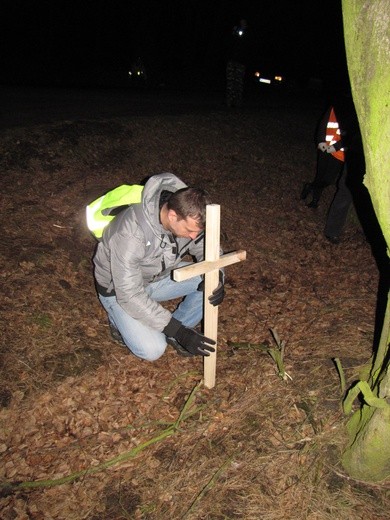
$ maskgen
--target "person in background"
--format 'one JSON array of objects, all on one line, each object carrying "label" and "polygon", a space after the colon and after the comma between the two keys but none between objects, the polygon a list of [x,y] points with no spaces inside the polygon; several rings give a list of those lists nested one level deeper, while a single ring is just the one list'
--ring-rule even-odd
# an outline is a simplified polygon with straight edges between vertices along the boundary
[{"label": "person in background", "polygon": [[[100,302],[108,314],[109,324],[113,338],[127,346],[133,354],[142,359],[153,361],[162,356],[168,344],[183,356],[208,356],[214,349],[215,342],[194,329],[203,317],[203,281],[201,275],[182,282],[175,282],[171,276],[172,270],[188,263],[182,260],[188,254],[198,262],[204,259],[204,232],[206,213],[206,205],[210,203],[208,195],[203,189],[188,187],[171,172],[150,176],[144,187],[140,204],[132,204],[117,214],[104,230],[102,238],[97,247],[93,259],[95,284]],[[224,297],[224,277],[221,269],[218,287],[209,298],[211,305],[219,305]],[[176,299],[183,298],[173,313],[162,306],[160,302]],[[141,222],[151,228],[150,236],[146,237]]]},{"label": "person in background", "polygon": [[345,157],[343,139],[343,131],[340,127],[336,114],[335,108],[331,105],[322,117],[318,127],[316,135],[317,151],[317,168],[314,180],[310,183],[305,183],[301,193],[300,198],[304,201],[311,193],[312,199],[307,206],[311,208],[317,208],[323,191],[327,187],[336,183],[340,176],[344,168]]},{"label": "person in background", "polygon": [[[336,109],[341,128],[342,140],[333,145],[336,150],[342,141],[344,160],[341,174],[338,179],[336,192],[328,210],[327,217],[324,230],[324,234],[327,240],[334,244],[338,244],[346,223],[349,211],[353,203],[360,205],[367,196],[367,191],[363,184],[363,179],[365,168],[363,147],[357,116],[351,95],[343,94],[337,102]],[[368,216],[364,214],[364,219]]]},{"label": "person in background", "polygon": [[243,96],[245,75],[249,57],[250,35],[247,20],[242,18],[237,25],[233,27],[228,44],[226,72],[226,104],[229,108],[234,107],[241,107],[243,103]]}]

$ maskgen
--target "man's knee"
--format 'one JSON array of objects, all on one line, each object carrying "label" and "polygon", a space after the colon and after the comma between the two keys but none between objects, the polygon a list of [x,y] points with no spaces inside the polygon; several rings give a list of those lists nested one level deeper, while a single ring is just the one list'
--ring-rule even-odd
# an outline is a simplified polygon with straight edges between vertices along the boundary
[{"label": "man's knee", "polygon": [[147,353],[145,357],[142,359],[144,359],[151,362],[156,361],[164,354],[165,350],[165,348],[161,351],[155,351],[151,353]]},{"label": "man's knee", "polygon": [[165,343],[161,344],[156,344],[150,349],[150,345],[146,346],[140,346],[138,349],[128,345],[128,347],[133,353],[135,355],[141,359],[152,362],[157,360],[164,354],[167,345]]}]

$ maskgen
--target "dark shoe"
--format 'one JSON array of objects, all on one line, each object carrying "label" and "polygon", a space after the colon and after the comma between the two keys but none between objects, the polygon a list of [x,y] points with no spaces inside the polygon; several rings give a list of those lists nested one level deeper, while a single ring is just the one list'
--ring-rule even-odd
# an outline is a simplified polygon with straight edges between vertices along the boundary
[{"label": "dark shoe", "polygon": [[309,194],[312,190],[312,186],[311,183],[305,183],[302,190],[300,197],[301,200],[305,200]]},{"label": "dark shoe", "polygon": [[307,207],[312,208],[318,208],[318,206],[319,200],[314,198],[313,199],[307,206]]},{"label": "dark shoe", "polygon": [[121,345],[126,346],[126,345],[118,329],[109,321],[110,332],[113,339],[121,344]]},{"label": "dark shoe", "polygon": [[195,355],[189,352],[177,342],[177,340],[172,337],[166,337],[167,344],[173,347],[180,356],[185,357],[192,357]]},{"label": "dark shoe", "polygon": [[333,244],[339,244],[340,242],[340,238],[336,236],[333,236],[325,235],[326,239]]}]

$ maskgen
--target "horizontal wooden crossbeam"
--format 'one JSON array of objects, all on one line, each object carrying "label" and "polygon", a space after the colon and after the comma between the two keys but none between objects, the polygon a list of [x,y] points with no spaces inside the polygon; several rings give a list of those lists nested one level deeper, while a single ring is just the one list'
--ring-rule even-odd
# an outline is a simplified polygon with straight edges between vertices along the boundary
[{"label": "horizontal wooden crossbeam", "polygon": [[246,250],[238,250],[224,255],[213,261],[204,261],[179,268],[174,270],[173,275],[173,279],[178,282],[183,281],[198,275],[202,275],[206,273],[210,272],[216,269],[219,269],[246,259]]}]

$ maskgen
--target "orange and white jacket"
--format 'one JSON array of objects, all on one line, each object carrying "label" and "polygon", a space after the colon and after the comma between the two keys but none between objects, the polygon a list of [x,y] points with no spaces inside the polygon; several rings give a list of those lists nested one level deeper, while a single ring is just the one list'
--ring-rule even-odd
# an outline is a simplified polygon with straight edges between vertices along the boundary
[{"label": "orange and white jacket", "polygon": [[[331,107],[327,113],[328,115],[326,123],[325,136],[325,141],[328,146],[335,146],[336,151],[332,153],[332,156],[339,160],[344,162],[345,156],[342,140],[341,131],[335,112],[333,107]],[[324,140],[322,135],[321,141]]]}]

